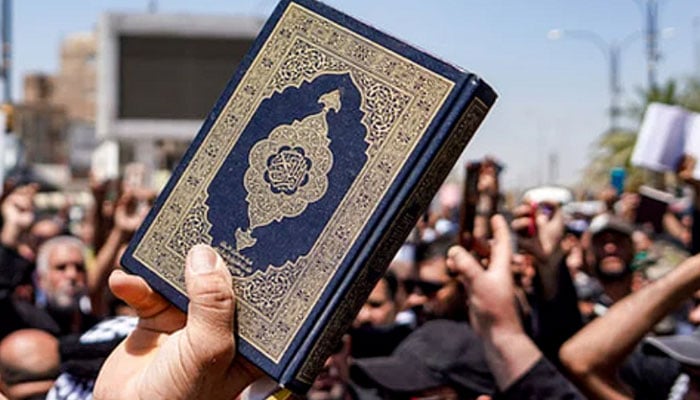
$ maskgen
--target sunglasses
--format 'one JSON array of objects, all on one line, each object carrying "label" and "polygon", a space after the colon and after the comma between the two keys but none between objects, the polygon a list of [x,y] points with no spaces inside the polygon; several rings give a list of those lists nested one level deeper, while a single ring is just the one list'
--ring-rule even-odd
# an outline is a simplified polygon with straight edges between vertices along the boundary
[{"label": "sunglasses", "polygon": [[426,296],[432,296],[446,285],[446,283],[433,281],[419,280],[410,279],[403,282],[408,293],[413,293],[422,294]]}]

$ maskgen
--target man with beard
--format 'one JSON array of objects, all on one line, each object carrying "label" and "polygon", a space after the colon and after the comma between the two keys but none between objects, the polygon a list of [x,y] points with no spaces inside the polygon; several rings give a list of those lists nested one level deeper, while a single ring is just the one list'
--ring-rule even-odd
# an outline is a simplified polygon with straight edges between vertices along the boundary
[{"label": "man with beard", "polygon": [[37,305],[44,308],[59,326],[61,335],[83,332],[96,322],[91,315],[90,302],[86,294],[85,246],[79,239],[69,236],[59,236],[46,242],[40,247],[37,258],[37,272],[39,296]]},{"label": "man with beard", "polygon": [[594,218],[589,226],[590,242],[589,251],[589,261],[593,267],[595,277],[600,281],[603,289],[603,294],[599,300],[599,305],[606,308],[631,293],[632,289],[632,271],[631,266],[634,256],[634,248],[632,240],[632,227],[625,222],[611,215],[604,214]]}]

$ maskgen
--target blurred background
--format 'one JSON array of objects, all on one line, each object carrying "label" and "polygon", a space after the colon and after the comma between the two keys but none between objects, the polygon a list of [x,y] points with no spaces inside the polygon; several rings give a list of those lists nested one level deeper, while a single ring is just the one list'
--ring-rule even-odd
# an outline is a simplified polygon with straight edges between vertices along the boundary
[{"label": "blurred background", "polygon": [[[464,154],[451,179],[461,180],[464,162],[490,155],[505,166],[501,179],[503,191],[518,193],[529,187],[555,183],[575,188],[607,185],[611,168],[624,168],[629,182],[634,182],[635,171],[628,162],[646,105],[651,101],[682,105],[691,111],[700,109],[700,7],[695,0],[592,0],[584,2],[539,1],[535,3],[512,0],[498,1],[352,1],[329,0],[328,4],[485,78],[501,94],[496,106]],[[66,191],[83,189],[91,167],[98,179],[108,179],[127,172],[127,178],[158,188],[175,165],[276,3],[272,0],[204,1],[167,0],[31,1],[2,0],[3,63],[2,68],[3,101],[10,125],[2,143],[4,173],[35,174]]]}]

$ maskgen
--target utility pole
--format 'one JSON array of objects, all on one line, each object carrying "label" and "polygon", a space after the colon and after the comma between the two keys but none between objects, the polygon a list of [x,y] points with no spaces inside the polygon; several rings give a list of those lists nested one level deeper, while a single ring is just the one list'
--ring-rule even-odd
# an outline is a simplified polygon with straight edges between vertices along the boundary
[{"label": "utility pole", "polygon": [[659,9],[657,0],[646,0],[646,7],[643,11],[645,15],[645,28],[644,32],[646,37],[647,69],[648,81],[649,90],[657,90],[657,65],[660,58],[658,47],[658,11]]},{"label": "utility pole", "polygon": [[700,79],[700,16],[694,16],[692,24],[693,40],[695,63],[695,76]]},{"label": "utility pole", "polygon": [[649,87],[656,90],[657,86],[656,75],[657,63],[659,59],[658,48],[658,4],[656,0],[647,0],[647,33],[646,31],[647,39],[648,74]]}]

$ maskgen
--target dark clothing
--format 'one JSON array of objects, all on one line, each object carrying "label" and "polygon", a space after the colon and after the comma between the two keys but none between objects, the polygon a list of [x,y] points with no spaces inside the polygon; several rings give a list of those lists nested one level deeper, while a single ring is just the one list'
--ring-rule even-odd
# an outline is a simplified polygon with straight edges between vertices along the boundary
[{"label": "dark clothing", "polygon": [[[692,214],[693,221],[692,225],[691,236],[692,236],[691,243],[691,248],[690,250],[692,255],[700,253],[700,208],[694,208]],[[696,196],[700,196],[700,193],[696,193]]]},{"label": "dark clothing", "polygon": [[544,358],[541,358],[533,367],[502,393],[497,393],[493,398],[496,400],[526,400],[530,399],[535,400],[546,399],[550,400],[565,399],[571,400],[586,399],[579,391]]},{"label": "dark clothing", "polygon": [[640,400],[666,399],[676,379],[681,372],[680,363],[672,359],[665,356],[649,354],[638,349],[631,354],[622,366],[620,370],[620,376],[623,382],[629,386],[633,391],[635,395],[635,399]]},{"label": "dark clothing", "polygon": [[413,330],[410,326],[403,324],[393,324],[386,326],[379,327],[369,326],[363,326],[351,329],[350,333],[352,340],[352,355],[354,359],[373,357],[389,356],[394,350]]},{"label": "dark clothing", "polygon": [[13,249],[0,245],[0,319],[2,323],[0,327],[0,340],[9,334],[19,329],[34,328],[46,331],[53,335],[58,335],[60,330],[55,321],[44,311],[29,303],[13,299],[12,294],[16,287],[21,284],[29,281],[34,267],[32,263],[22,257]]},{"label": "dark clothing", "polygon": [[33,264],[21,256],[13,249],[0,245],[0,299],[9,298],[15,287],[24,282],[29,282],[34,268]]},{"label": "dark clothing", "polygon": [[5,322],[0,329],[0,338],[17,330],[31,328],[45,331],[55,336],[59,336],[61,331],[59,326],[47,311],[27,302],[8,299],[3,299],[0,303],[0,314]]},{"label": "dark clothing", "polygon": [[[74,315],[64,315],[60,312],[48,308],[40,307],[28,302],[14,299],[12,295],[18,285],[31,282],[31,275],[34,269],[34,265],[22,257],[13,249],[0,245],[0,321],[0,340],[9,334],[17,330],[31,328],[43,330],[55,336],[70,334],[74,319]],[[81,313],[80,320],[80,332],[84,332],[96,323],[97,319],[92,315]]]},{"label": "dark clothing", "polygon": [[578,301],[576,290],[565,262],[564,253],[554,254],[551,261],[553,265],[538,268],[538,274],[535,278],[534,284],[535,294],[528,297],[532,308],[531,325],[529,331],[533,340],[548,360],[559,366],[558,352],[561,345],[583,327],[583,321],[578,306]]}]

